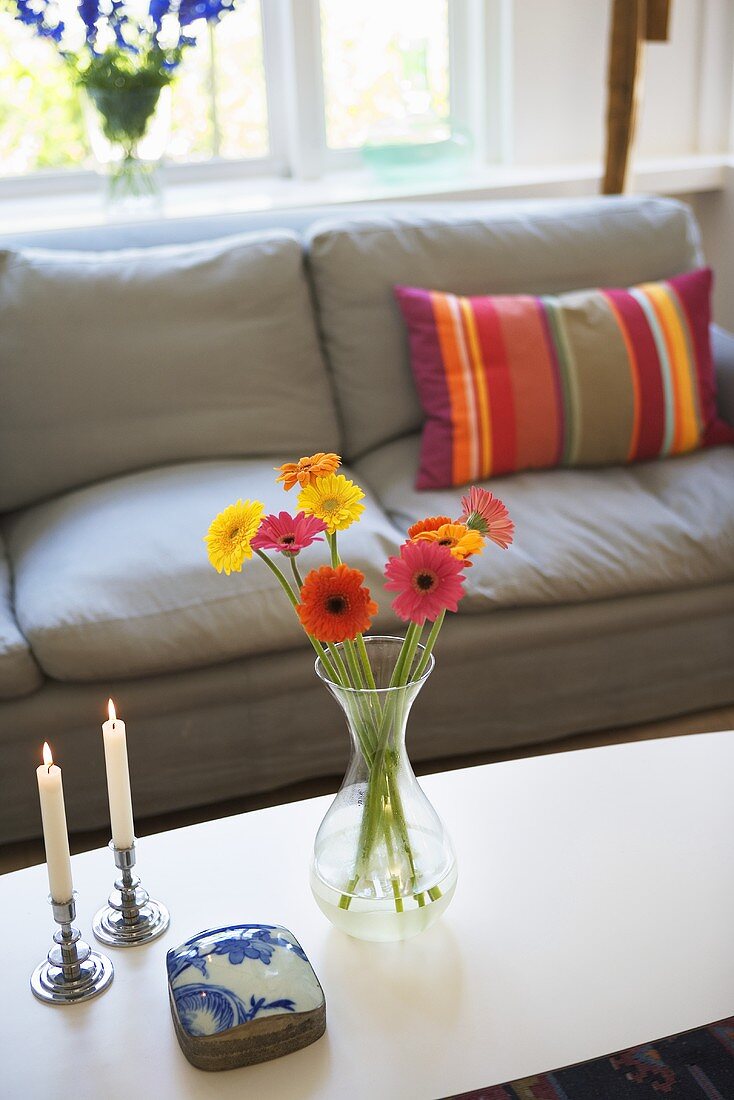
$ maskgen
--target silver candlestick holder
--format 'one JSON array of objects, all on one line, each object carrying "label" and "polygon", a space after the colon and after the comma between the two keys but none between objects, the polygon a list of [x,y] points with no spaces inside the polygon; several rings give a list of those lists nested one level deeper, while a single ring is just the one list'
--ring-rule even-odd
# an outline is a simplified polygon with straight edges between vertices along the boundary
[{"label": "silver candlestick holder", "polygon": [[116,867],[121,871],[121,876],[115,883],[115,887],[108,899],[108,903],[95,914],[93,921],[93,931],[96,938],[106,945],[118,947],[130,947],[149,942],[164,933],[169,926],[170,918],[167,908],[161,903],[151,899],[132,870],[136,862],[135,839],[130,848],[117,849],[111,840],[109,846],[113,852]]},{"label": "silver candlestick holder", "polygon": [[30,980],[32,992],[42,1002],[57,1004],[66,1004],[83,1002],[101,993],[111,984],[114,974],[113,964],[105,955],[93,951],[73,925],[76,914],[75,901],[73,897],[68,902],[60,903],[51,900],[53,915],[60,928],[54,935],[54,945],[49,952],[46,960],[35,969]]}]

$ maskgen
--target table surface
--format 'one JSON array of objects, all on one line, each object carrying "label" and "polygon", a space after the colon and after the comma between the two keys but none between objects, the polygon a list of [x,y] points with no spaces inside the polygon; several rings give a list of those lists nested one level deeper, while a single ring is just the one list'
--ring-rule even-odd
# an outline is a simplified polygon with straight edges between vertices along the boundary
[{"label": "table surface", "polygon": [[[35,1002],[28,985],[29,975],[48,949],[52,932],[44,866],[0,877],[4,989],[0,1039],[0,1092],[3,1097],[81,1100],[224,1098],[291,1100],[376,1097],[386,1100],[429,1100],[581,1061],[734,1014],[734,798],[734,732],[607,747],[502,763],[427,777],[421,782],[453,835],[459,863],[459,883],[453,903],[435,927],[409,942],[382,945],[356,941],[331,928],[310,897],[308,871],[312,840],[330,799],[320,798],[147,837],[139,843],[138,867],[145,886],[171,908],[171,928],[158,942],[133,949],[109,951],[117,970],[110,990],[84,1006],[54,1007]],[[327,1034],[313,1046],[272,1063],[216,1074],[191,1068],[178,1048],[168,1010],[165,951],[204,928],[240,922],[280,922],[297,934],[320,977],[327,999]],[[114,868],[107,849],[73,857],[80,929],[91,943],[91,917],[111,886]]]}]

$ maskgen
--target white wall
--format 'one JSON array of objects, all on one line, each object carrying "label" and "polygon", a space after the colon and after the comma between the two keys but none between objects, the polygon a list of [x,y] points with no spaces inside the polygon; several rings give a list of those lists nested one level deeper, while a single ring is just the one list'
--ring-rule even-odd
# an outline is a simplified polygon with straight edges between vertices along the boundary
[{"label": "white wall", "polygon": [[715,275],[714,290],[714,319],[723,326],[734,333],[734,161],[725,171],[725,185],[722,190],[694,196],[691,203],[701,226],[705,253],[708,263],[713,267]]},{"label": "white wall", "polygon": [[[513,50],[510,78],[511,83],[513,160],[519,164],[598,162],[603,152],[608,43],[611,17],[611,0],[516,0],[512,6]],[[671,157],[724,151],[728,145],[734,29],[734,0],[673,0],[670,42],[646,45],[644,67],[644,100],[638,130],[637,155],[641,157]]]},{"label": "white wall", "polygon": [[[725,171],[725,184],[722,190],[692,195],[690,200],[701,222],[706,254],[716,273],[715,317],[734,332],[734,0],[673,0],[670,42],[646,44],[644,66],[644,97],[638,128],[634,159],[687,157],[699,154],[730,154],[732,166]],[[603,155],[608,43],[612,0],[510,0],[513,50],[509,71],[511,148],[513,161],[520,165],[600,163]]]}]

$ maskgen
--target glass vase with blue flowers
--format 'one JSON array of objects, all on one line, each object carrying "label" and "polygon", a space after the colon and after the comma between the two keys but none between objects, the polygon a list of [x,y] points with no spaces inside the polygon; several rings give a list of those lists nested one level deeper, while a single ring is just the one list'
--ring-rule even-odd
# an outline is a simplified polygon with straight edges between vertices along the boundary
[{"label": "glass vase with blue flowers", "polygon": [[55,46],[68,69],[72,79],[85,95],[91,147],[107,178],[107,198],[114,207],[156,203],[161,196],[159,167],[168,136],[169,91],[187,50],[198,43],[192,25],[201,19],[212,25],[235,7],[237,0],[81,0],[72,8],[62,0],[10,0],[16,18]]}]

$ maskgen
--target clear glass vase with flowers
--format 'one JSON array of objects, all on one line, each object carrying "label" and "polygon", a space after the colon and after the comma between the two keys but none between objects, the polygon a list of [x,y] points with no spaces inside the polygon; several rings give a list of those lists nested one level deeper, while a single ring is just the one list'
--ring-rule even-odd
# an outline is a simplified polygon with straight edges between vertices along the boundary
[{"label": "clear glass vase with flowers", "polygon": [[[474,486],[462,500],[461,517],[436,516],[416,521],[396,555],[389,558],[384,569],[386,591],[394,594],[392,609],[408,625],[402,637],[367,634],[378,609],[361,571],[342,562],[337,538],[362,516],[364,492],[339,471],[340,457],[322,452],[279,467],[278,480],[287,492],[298,486],[297,511],[267,515],[261,502],[245,500],[230,506],[215,518],[206,537],[210,561],[220,573],[240,572],[244,562],[257,554],[273,573],[303,627],[316,656],[315,671],[344,711],[350,735],[351,756],[344,780],[317,834],[311,871],[311,886],[316,902],[333,924],[355,937],[373,940],[397,940],[412,936],[432,925],[451,901],[457,880],[456,860],[448,833],[417,781],[406,750],[406,725],[412,705],[434,669],[434,648],[447,612],[457,612],[470,562],[490,542],[506,550],[513,540],[514,526],[504,505],[488,491]],[[302,550],[318,541],[325,542],[330,561],[302,576],[297,558]]]}]

